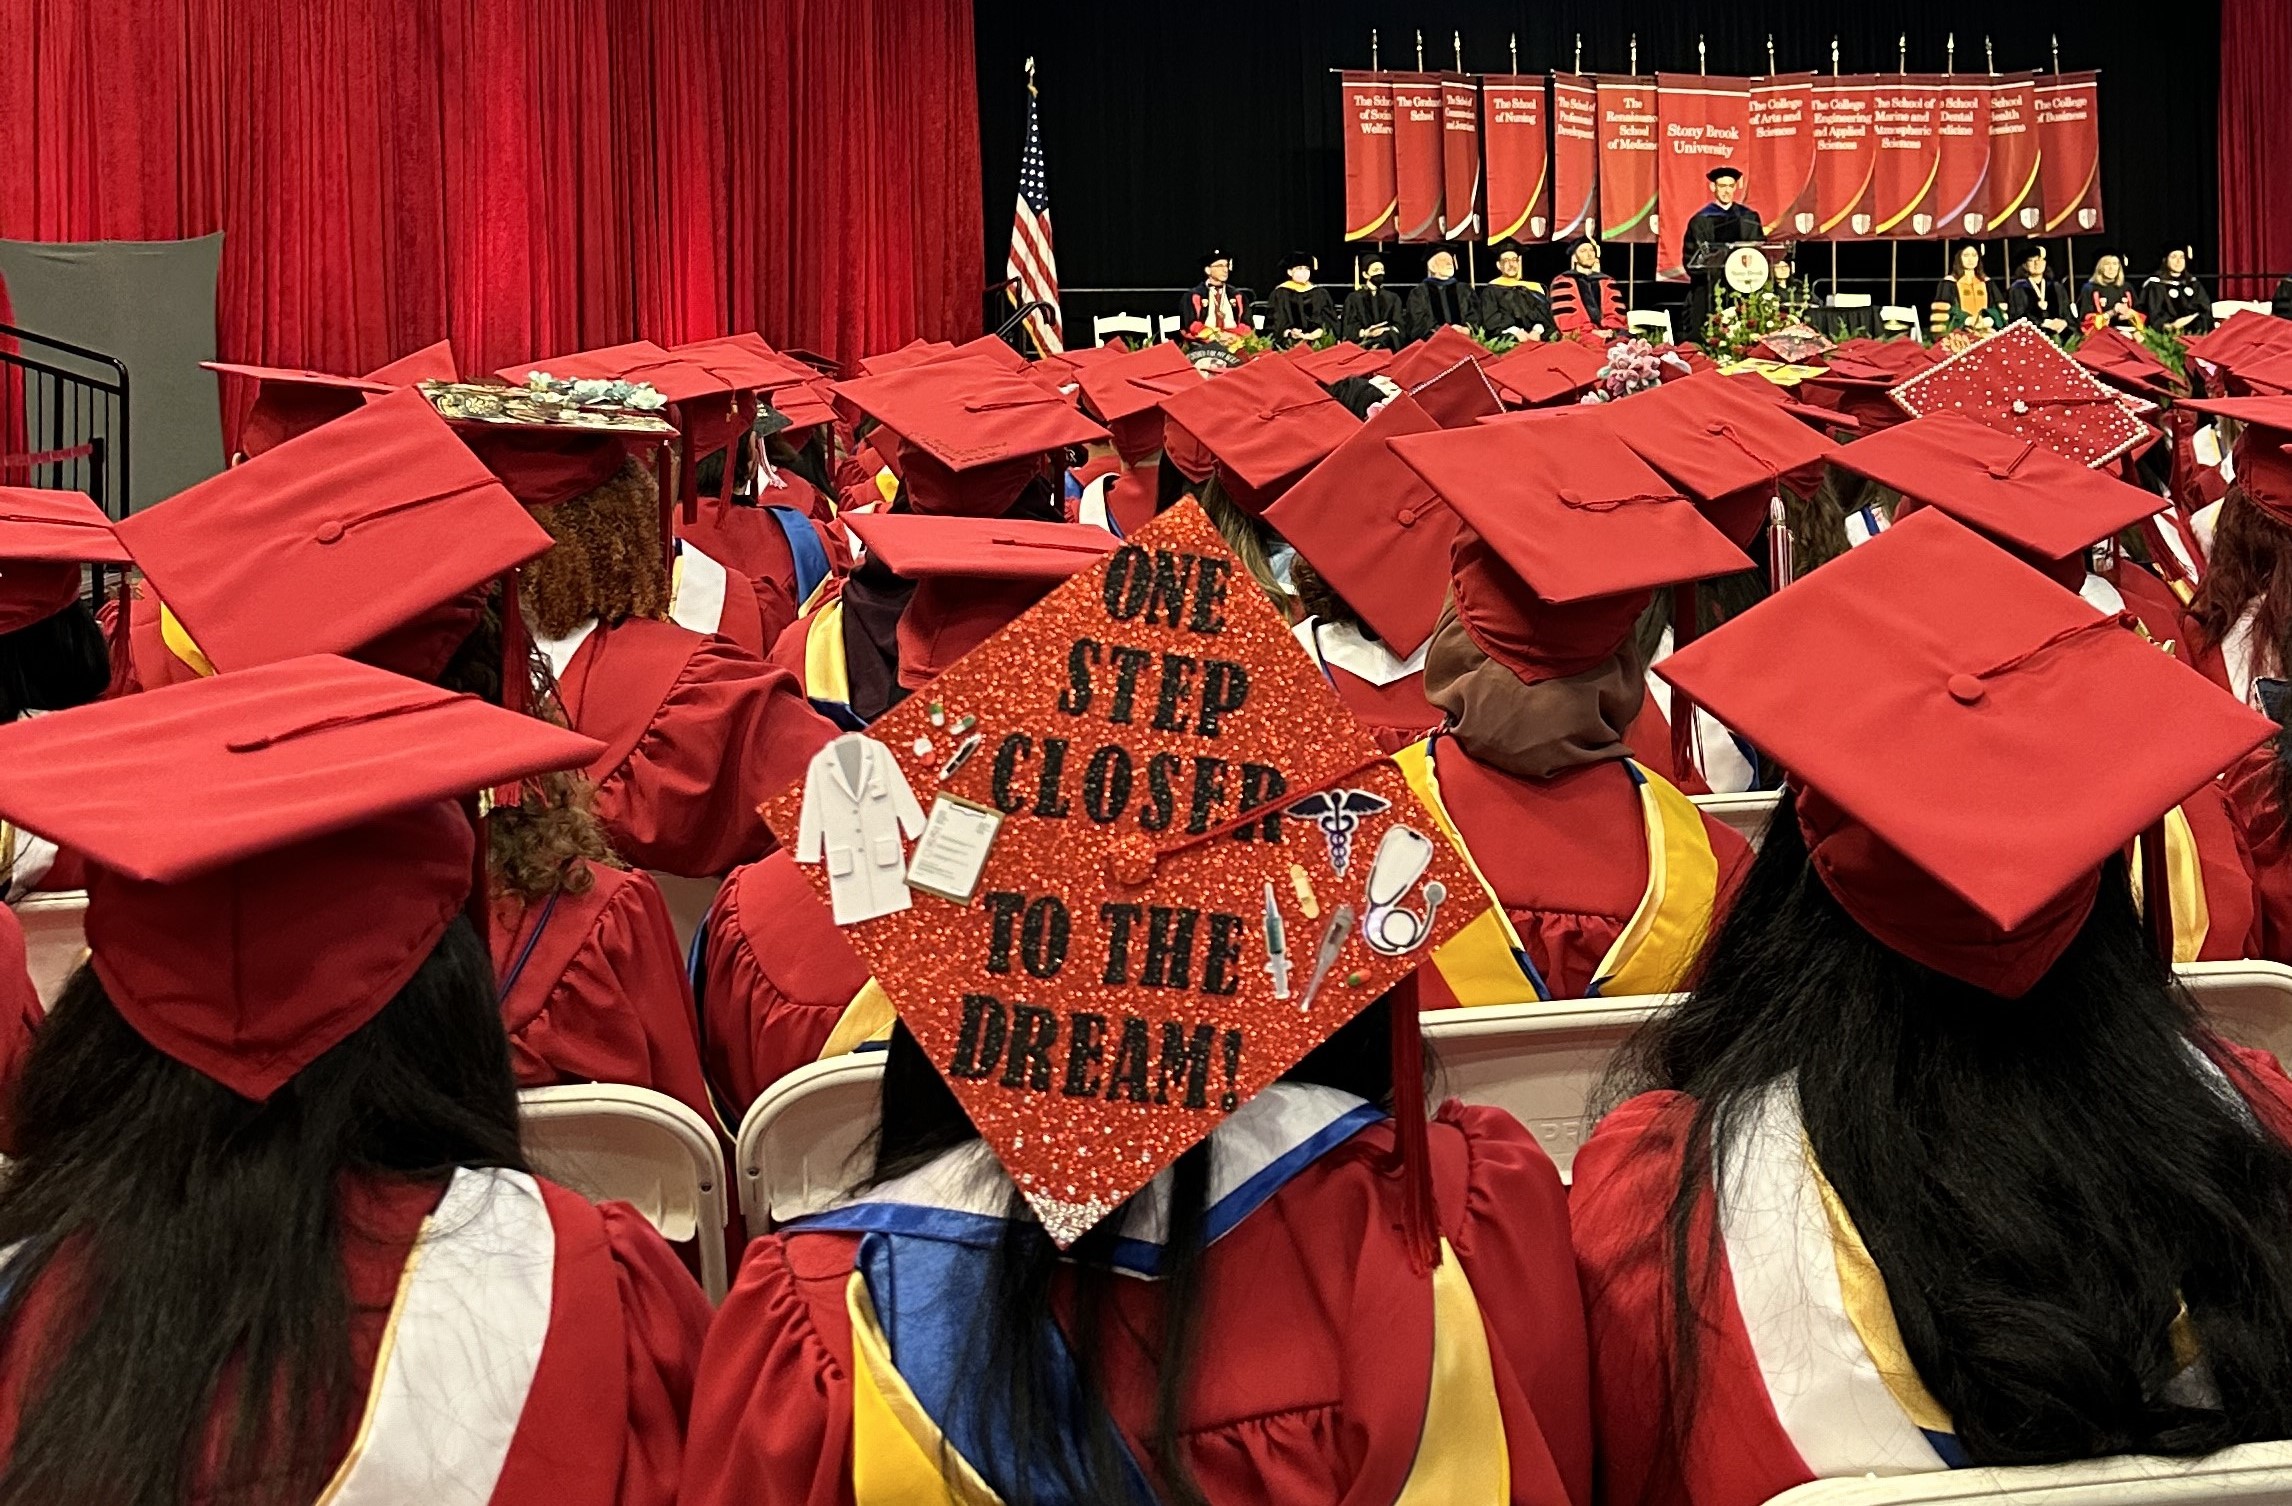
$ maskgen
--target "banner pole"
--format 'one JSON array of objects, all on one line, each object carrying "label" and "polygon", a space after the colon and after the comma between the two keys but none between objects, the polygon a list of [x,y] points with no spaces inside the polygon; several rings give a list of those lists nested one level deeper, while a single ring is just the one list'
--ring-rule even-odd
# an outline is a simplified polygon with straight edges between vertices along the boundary
[{"label": "banner pole", "polygon": [[1698,70],[1699,76],[1707,76],[1707,51],[1705,35],[1698,33]]},{"label": "banner pole", "polygon": [[1372,28],[1371,35],[1372,65],[1372,71],[1381,71],[1379,44],[1379,35],[1376,28]]},{"label": "banner pole", "polygon": [[1424,70],[1424,53],[1422,33],[1420,29],[1415,32],[1416,69],[1421,74]]},{"label": "banner pole", "polygon": [[[1831,265],[1831,282],[1834,295],[1839,291],[1840,268],[1838,239],[1834,235],[1830,241]],[[1830,46],[1832,69],[1834,80],[1840,76],[1840,47],[1838,35],[1834,34]]]},{"label": "banner pole", "polygon": [[1582,72],[1581,60],[1582,44],[1582,35],[1578,31],[1574,36],[1573,72],[1579,76]]},{"label": "banner pole", "polygon": [[1461,55],[1461,31],[1452,31],[1452,43],[1455,71],[1461,75],[1464,71]]},{"label": "banner pole", "polygon": [[1776,73],[1776,62],[1774,45],[1772,33],[1767,33],[1766,38],[1767,73],[1771,79]]},{"label": "banner pole", "polygon": [[1900,243],[1898,239],[1890,242],[1889,304],[1899,304],[1898,282],[1899,276],[1899,249]]},{"label": "banner pole", "polygon": [[1510,38],[1510,68],[1512,74],[1517,75],[1518,71],[1518,56],[1517,33],[1513,32]]}]

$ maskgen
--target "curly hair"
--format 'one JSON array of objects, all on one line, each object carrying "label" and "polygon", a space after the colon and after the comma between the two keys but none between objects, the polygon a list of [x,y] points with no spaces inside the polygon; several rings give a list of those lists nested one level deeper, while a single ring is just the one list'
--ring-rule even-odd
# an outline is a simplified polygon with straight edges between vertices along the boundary
[{"label": "curly hair", "polygon": [[2205,573],[2188,607],[2187,618],[2201,644],[2222,645],[2248,607],[2255,608],[2254,643],[2265,648],[2260,662],[2276,666],[2292,665],[2292,531],[2253,503],[2240,488],[2232,487],[2223,501]]},{"label": "curly hair", "polygon": [[650,472],[632,457],[606,484],[570,502],[530,510],[555,542],[551,550],[522,569],[524,602],[535,631],[543,637],[562,638],[592,616],[610,624],[632,617],[667,618],[670,590],[660,531],[658,486]]}]

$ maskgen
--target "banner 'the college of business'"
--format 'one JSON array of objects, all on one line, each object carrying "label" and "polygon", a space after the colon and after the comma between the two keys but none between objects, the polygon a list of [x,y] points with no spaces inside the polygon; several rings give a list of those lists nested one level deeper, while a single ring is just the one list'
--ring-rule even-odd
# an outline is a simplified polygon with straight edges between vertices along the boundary
[{"label": "banner 'the college of business'", "polygon": [[2098,168],[2099,151],[2097,73],[2083,72],[2040,77],[2032,85],[2041,147],[2041,177],[2045,231],[2057,234],[2084,234],[2103,230],[2104,224]]},{"label": "banner 'the college of business'", "polygon": [[1344,139],[1346,241],[1383,241],[1396,238],[1397,218],[1392,89],[1389,78],[1381,74],[1345,72],[1339,80]]}]

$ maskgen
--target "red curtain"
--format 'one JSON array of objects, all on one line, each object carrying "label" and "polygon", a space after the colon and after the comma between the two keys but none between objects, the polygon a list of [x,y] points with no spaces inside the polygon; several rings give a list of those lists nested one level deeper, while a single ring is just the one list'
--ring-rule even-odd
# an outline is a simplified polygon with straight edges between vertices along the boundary
[{"label": "red curtain", "polygon": [[965,339],[979,330],[982,226],[971,12],[967,0],[0,0],[0,239],[166,239],[225,232],[217,346],[224,358],[360,372],[447,335],[471,372],[639,336],[666,342],[755,328],[775,342],[848,360],[919,337]]},{"label": "red curtain", "polygon": [[2223,297],[2268,298],[2276,275],[2292,269],[2292,196],[2285,193],[2281,175],[2292,158],[2292,96],[2285,83],[2292,75],[2292,9],[2279,0],[2223,0],[2221,26],[2221,81],[2219,108],[2220,259]]}]

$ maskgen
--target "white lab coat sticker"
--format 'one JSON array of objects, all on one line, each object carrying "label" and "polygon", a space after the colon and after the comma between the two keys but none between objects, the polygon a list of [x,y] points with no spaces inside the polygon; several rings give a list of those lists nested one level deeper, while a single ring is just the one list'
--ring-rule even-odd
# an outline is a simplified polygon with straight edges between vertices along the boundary
[{"label": "white lab coat sticker", "polygon": [[794,858],[798,863],[825,863],[834,918],[837,925],[851,925],[909,909],[904,842],[920,837],[926,823],[923,812],[892,752],[881,743],[856,732],[832,740],[815,755],[807,768]]}]

